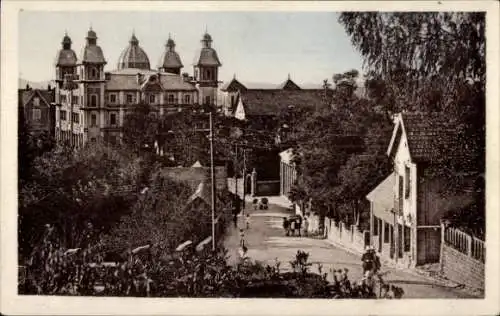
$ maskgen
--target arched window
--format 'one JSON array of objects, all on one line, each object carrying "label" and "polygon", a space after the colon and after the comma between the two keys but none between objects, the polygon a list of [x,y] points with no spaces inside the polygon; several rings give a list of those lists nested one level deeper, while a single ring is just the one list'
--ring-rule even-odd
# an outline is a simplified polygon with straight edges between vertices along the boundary
[{"label": "arched window", "polygon": [[97,79],[99,75],[98,70],[95,68],[91,68],[91,79]]},{"label": "arched window", "polygon": [[98,99],[96,94],[92,94],[90,97],[90,104],[92,107],[96,107],[98,104]]},{"label": "arched window", "polygon": [[150,104],[154,104],[155,102],[155,95],[153,94],[152,93],[149,97],[149,102]]},{"label": "arched window", "polygon": [[168,104],[173,104],[175,102],[175,98],[174,94],[169,94],[168,97]]},{"label": "arched window", "polygon": [[211,97],[209,96],[205,96],[205,104],[211,104]]},{"label": "arched window", "polygon": [[191,99],[189,94],[185,94],[187,95],[184,95],[184,102],[185,104],[189,104],[191,103]]}]

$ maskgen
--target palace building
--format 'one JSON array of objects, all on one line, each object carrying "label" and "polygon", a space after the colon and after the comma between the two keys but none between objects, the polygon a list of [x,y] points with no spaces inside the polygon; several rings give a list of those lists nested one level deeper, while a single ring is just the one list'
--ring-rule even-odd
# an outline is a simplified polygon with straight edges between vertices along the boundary
[{"label": "palace building", "polygon": [[57,55],[55,63],[56,77],[55,106],[56,104],[55,135],[57,140],[79,147],[89,141],[93,142],[101,140],[111,143],[118,143],[123,135],[121,130],[126,112],[141,104],[150,104],[158,115],[185,110],[199,104],[218,107],[217,100],[219,83],[218,74],[221,64],[216,51],[212,46],[212,37],[205,33],[201,41],[202,46],[193,63],[193,76],[181,72],[183,64],[179,55],[175,50],[175,41],[169,37],[163,53],[156,69],[152,69],[148,56],[140,45],[137,37],[133,33],[127,47],[122,51],[115,70],[108,71],[104,69],[108,62],[101,47],[98,45],[96,32],[90,28],[86,37],[86,43],[78,59],[73,49],[71,39],[67,34],[63,37],[62,46]]}]

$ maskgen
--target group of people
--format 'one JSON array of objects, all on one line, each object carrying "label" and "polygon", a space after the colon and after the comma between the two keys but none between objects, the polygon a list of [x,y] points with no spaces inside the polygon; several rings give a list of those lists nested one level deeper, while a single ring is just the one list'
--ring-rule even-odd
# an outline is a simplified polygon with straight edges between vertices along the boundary
[{"label": "group of people", "polygon": [[303,232],[304,236],[308,236],[309,222],[307,218],[307,217],[302,218],[300,215],[297,215],[286,218],[288,217],[283,217],[283,227],[287,236],[294,236],[297,234],[300,238],[302,235],[301,233],[303,229]]}]

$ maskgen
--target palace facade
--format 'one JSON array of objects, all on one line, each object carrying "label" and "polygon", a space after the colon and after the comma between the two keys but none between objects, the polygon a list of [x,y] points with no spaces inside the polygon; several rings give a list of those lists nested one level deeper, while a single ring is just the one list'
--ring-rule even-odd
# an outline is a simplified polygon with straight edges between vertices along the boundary
[{"label": "palace facade", "polygon": [[107,61],[101,48],[98,44],[96,32],[91,29],[87,32],[86,43],[78,59],[72,47],[71,38],[66,34],[62,41],[62,46],[57,55],[55,63],[56,77],[55,106],[56,104],[55,133],[56,139],[61,142],[68,142],[74,146],[80,147],[87,142],[105,141],[111,143],[119,143],[123,135],[122,128],[127,111],[134,109],[137,105],[146,104],[150,105],[158,115],[184,110],[200,104],[218,107],[217,100],[219,83],[218,74],[221,64],[216,51],[212,46],[212,39],[208,32],[204,34],[201,41],[201,47],[193,64],[193,76],[181,72],[183,66],[180,56],[175,50],[175,41],[169,37],[166,43],[164,52],[156,69],[152,69],[148,56],[139,44],[139,40],[133,34],[127,47],[122,51],[115,70],[109,71],[104,70]]}]

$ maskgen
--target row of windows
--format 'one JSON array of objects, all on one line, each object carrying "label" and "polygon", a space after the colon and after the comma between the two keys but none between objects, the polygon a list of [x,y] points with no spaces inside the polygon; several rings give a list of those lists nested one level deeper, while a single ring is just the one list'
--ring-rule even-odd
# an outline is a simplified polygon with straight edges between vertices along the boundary
[{"label": "row of windows", "polygon": [[[158,95],[152,94],[151,94],[147,97],[146,101],[151,104],[155,104],[159,102],[159,100]],[[175,95],[176,94],[168,94],[167,97],[167,104],[175,104],[179,101],[178,100]],[[135,103],[136,99],[136,95],[134,94],[127,94],[126,97],[126,103],[129,104]],[[109,103],[114,104],[118,103],[118,101],[117,94],[109,94],[108,98],[109,102]],[[183,96],[183,103],[186,104],[191,104],[192,100],[191,95],[187,94]]]},{"label": "row of windows", "polygon": [[[72,122],[76,123],[80,123],[80,114],[78,113],[71,113],[71,118]],[[67,120],[68,116],[67,111],[65,110],[61,110],[60,113],[60,120],[65,121]]]},{"label": "row of windows", "polygon": [[[60,102],[63,103],[67,103],[68,98],[67,95],[62,94],[61,96],[60,94]],[[79,104],[79,97],[74,95],[73,95],[71,99],[72,100],[72,104]]]}]

